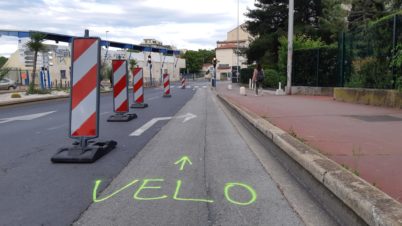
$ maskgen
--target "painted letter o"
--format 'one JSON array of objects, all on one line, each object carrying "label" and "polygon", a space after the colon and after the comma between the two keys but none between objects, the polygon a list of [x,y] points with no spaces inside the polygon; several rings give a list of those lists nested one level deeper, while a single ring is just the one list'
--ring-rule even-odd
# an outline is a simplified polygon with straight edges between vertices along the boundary
[{"label": "painted letter o", "polygon": [[[257,196],[256,192],[252,187],[245,184],[239,183],[228,183],[225,185],[224,192],[225,198],[230,202],[234,204],[244,206],[249,205],[255,202],[257,198]],[[231,198],[229,194],[229,190],[235,186],[239,186],[244,188],[247,190],[248,190],[251,195],[251,197],[249,201],[247,202],[242,202],[236,201]]]}]

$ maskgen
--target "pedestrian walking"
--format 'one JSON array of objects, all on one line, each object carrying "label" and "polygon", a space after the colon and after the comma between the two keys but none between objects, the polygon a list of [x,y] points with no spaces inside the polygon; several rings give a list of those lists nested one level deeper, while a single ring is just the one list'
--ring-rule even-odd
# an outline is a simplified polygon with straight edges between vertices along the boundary
[{"label": "pedestrian walking", "polygon": [[253,75],[252,81],[253,80],[256,93],[255,95],[258,96],[258,90],[260,86],[264,79],[264,72],[260,64],[257,64],[257,66],[254,70]]}]

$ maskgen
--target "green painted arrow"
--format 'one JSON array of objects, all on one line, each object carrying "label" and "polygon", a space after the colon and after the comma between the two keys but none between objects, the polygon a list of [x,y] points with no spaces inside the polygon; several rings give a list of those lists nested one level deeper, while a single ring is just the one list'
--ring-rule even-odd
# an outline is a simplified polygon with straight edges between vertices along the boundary
[{"label": "green painted arrow", "polygon": [[176,165],[180,164],[180,168],[179,168],[181,172],[183,170],[186,163],[190,164],[191,166],[192,164],[192,163],[189,157],[187,156],[182,156],[179,160],[174,163]]}]

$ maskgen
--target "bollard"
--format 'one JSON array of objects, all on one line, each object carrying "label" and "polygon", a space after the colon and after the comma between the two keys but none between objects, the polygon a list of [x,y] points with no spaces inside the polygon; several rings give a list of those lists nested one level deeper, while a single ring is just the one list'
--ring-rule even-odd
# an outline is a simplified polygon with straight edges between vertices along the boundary
[{"label": "bollard", "polygon": [[170,90],[170,81],[169,74],[165,73],[163,76],[163,78],[164,92],[163,97],[171,97]]},{"label": "bollard", "polygon": [[148,107],[148,104],[144,103],[144,83],[143,72],[143,68],[134,68],[132,74],[133,72],[133,88],[134,102],[131,106],[131,108],[144,108]]},{"label": "bollard", "polygon": [[115,141],[94,142],[89,140],[99,137],[99,102],[100,90],[99,86],[100,68],[100,38],[73,38],[72,42],[71,61],[72,69],[71,80],[72,86],[70,90],[70,104],[69,137],[78,141],[74,142],[72,147],[66,148],[62,148],[50,159],[54,163],[92,163],[114,149],[117,144]]},{"label": "bollard", "polygon": [[279,86],[277,90],[276,91],[275,95],[285,95],[285,93],[283,89],[282,91],[281,82],[279,82]]},{"label": "bollard", "polygon": [[112,63],[113,74],[113,78],[112,83],[113,81],[113,110],[115,114],[110,116],[107,121],[110,122],[127,122],[137,118],[137,114],[128,114],[129,110],[128,86],[128,68],[126,60],[113,60]]},{"label": "bollard", "polygon": [[240,87],[240,95],[246,96],[246,92],[245,87],[241,86],[243,87]]},{"label": "bollard", "polygon": [[186,81],[185,77],[182,77],[181,82],[181,89],[185,89],[186,87],[185,83]]},{"label": "bollard", "polygon": [[252,89],[252,79],[250,77],[249,82],[249,89]]}]

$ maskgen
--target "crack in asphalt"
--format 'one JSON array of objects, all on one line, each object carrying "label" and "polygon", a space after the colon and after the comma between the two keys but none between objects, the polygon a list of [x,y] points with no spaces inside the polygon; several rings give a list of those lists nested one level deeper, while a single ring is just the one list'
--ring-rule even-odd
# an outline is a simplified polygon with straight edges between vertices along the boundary
[{"label": "crack in asphalt", "polygon": [[[204,128],[204,147],[203,151],[204,157],[203,155],[204,161],[204,167],[203,165],[204,173],[204,180],[206,192],[207,197],[210,197],[211,193],[209,187],[207,177],[206,154],[207,156],[207,135],[208,119],[207,102],[207,98],[204,98],[205,102],[205,123],[206,121]],[[214,225],[214,221],[212,218],[211,211],[211,207],[209,203],[206,203],[207,207],[208,225]],[[207,94],[206,92],[203,93]]]}]

